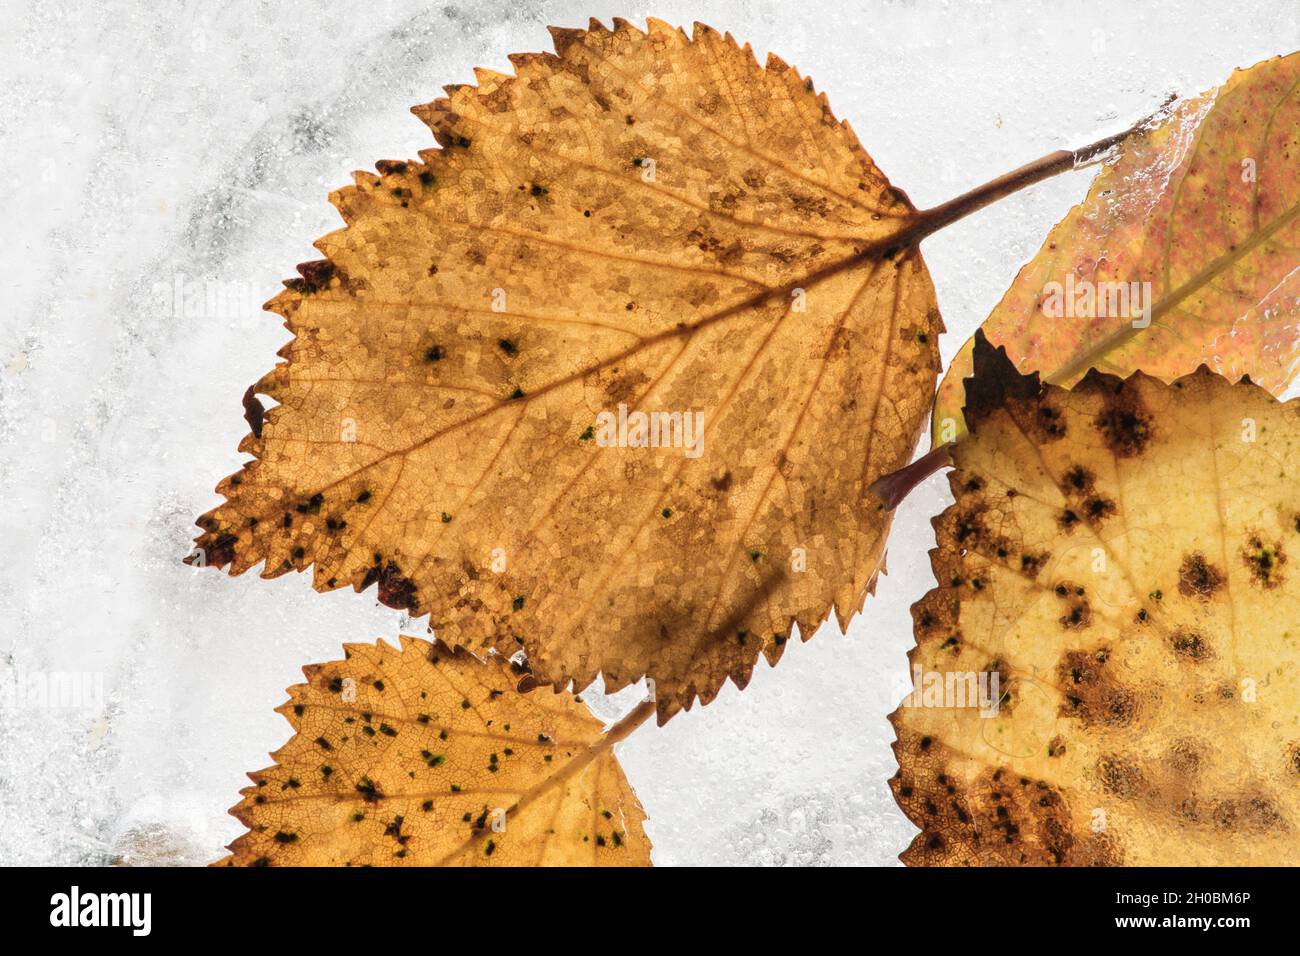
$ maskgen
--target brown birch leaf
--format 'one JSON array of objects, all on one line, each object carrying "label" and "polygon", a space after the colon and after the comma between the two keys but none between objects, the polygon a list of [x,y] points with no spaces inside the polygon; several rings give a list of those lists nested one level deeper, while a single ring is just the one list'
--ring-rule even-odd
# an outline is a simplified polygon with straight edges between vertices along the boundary
[{"label": "brown birch leaf", "polygon": [[1232,384],[1204,367],[1169,384],[1138,372],[1124,379],[1092,371],[1069,391],[1021,374],[980,336],[965,410],[971,434],[953,448],[952,504],[935,522],[938,546],[930,555],[939,585],[913,607],[917,645],[910,654],[916,691],[892,716],[900,770],[890,784],[902,809],[921,831],[901,859],[919,865],[1293,865],[1300,860],[1300,498],[1300,401],[1283,404],[1249,381]]},{"label": "brown birch leaf", "polygon": [[303,668],[308,682],[289,688],[290,700],[278,709],[294,727],[294,736],[272,756],[276,764],[255,774],[231,813],[249,828],[216,865],[335,866],[557,865],[610,866],[650,865],[650,844],[642,829],[645,816],[612,751],[616,738],[602,734],[601,724],[571,695],[542,689],[522,694],[515,690],[521,678],[509,662],[484,660],[439,644],[403,636],[400,651],[385,643],[348,645],[346,660]]},{"label": "brown birch leaf", "polygon": [[842,627],[861,606],[880,568],[889,516],[865,488],[909,459],[930,406],[941,326],[933,288],[917,248],[919,213],[877,168],[807,79],[773,56],[760,68],[749,48],[698,24],[692,37],[653,19],[646,29],[554,30],[557,54],[514,55],[515,76],[478,70],[478,86],[448,87],[448,97],[416,109],[442,147],[413,162],[386,161],[331,197],[348,225],[317,243],[328,259],[300,266],[302,276],[270,303],[293,334],[280,364],[253,388],[276,402],[239,448],[255,458],[217,487],[227,501],[199,519],[201,561],[238,574],[260,564],[265,578],[313,566],[316,590],[377,585],[382,602],[423,616],[452,645],[526,652],[540,679],[586,686],[600,672],[613,690],[649,675],[657,683],[660,722],[698,697],[709,702],[728,677],[744,687],[760,654],[775,664],[795,622],[806,640],[834,608]]},{"label": "brown birch leaf", "polygon": [[[1099,172],[1086,197],[1049,234],[1036,256],[1023,268],[981,329],[994,345],[1003,345],[1020,371],[1041,371],[1051,382],[1069,385],[1090,368],[1123,376],[1139,369],[1165,381],[1193,372],[1203,361],[1234,381],[1244,374],[1276,395],[1285,391],[1300,369],[1300,52],[1235,71],[1223,86],[1177,105],[1155,128],[1129,136],[1119,147],[1116,158]],[[972,338],[951,363],[939,388],[933,424],[936,444],[955,439],[962,431],[962,380],[971,373]]]}]

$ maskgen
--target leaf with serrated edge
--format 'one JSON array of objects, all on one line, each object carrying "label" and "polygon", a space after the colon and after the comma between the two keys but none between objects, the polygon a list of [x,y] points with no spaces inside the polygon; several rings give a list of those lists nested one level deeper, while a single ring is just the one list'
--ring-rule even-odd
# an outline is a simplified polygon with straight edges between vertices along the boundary
[{"label": "leaf with serrated edge", "polygon": [[[1004,355],[980,339],[965,412],[973,433],[954,448],[953,503],[935,522],[938,546],[930,555],[939,586],[913,607],[917,646],[909,655],[919,690],[892,715],[900,771],[890,783],[901,807],[922,831],[901,858],[918,865],[1295,865],[1300,857],[1300,593],[1300,495],[1300,400],[1282,404],[1248,381],[1233,385],[1204,367],[1168,385],[1139,372],[1125,379],[1092,372],[1069,391],[1018,374]],[[998,674],[997,710],[979,708],[966,674]]]},{"label": "leaf with serrated edge", "polygon": [[[915,208],[884,177],[810,82],[773,56],[760,68],[749,48],[698,24],[692,37],[652,19],[645,34],[618,20],[614,30],[553,30],[558,54],[514,55],[515,77],[478,70],[478,87],[449,87],[447,98],[416,109],[444,148],[421,153],[424,162],[386,162],[331,197],[348,225],[317,243],[329,259],[301,266],[302,276],[270,304],[296,336],[255,391],[279,402],[239,447],[256,458],[217,487],[228,501],[199,519],[204,563],[241,573],[263,562],[265,578],[313,566],[315,589],[377,586],[381,602],[429,617],[437,636],[455,645],[526,652],[540,678],[586,686],[601,672],[612,691],[648,675],[656,681],[660,722],[698,697],[708,703],[728,677],[744,687],[760,654],[775,664],[796,622],[806,640],[834,608],[842,628],[875,584],[890,516],[864,489],[907,461],[923,426],[937,370],[939,319],[933,288],[914,241]],[[680,447],[601,447],[598,415],[620,407],[704,415],[703,453],[693,458]]]},{"label": "leaf with serrated edge", "polygon": [[[1068,385],[1092,367],[1123,376],[1139,369],[1166,381],[1191,372],[1204,361],[1234,381],[1244,375],[1275,394],[1282,394],[1300,370],[1300,52],[1235,71],[1223,87],[1178,104],[1160,124],[1125,139],[1114,161],[1099,171],[1084,201],[1055,226],[1034,258],[1025,265],[981,329],[993,344],[1004,346],[1019,370],[1038,370],[1054,383]],[[961,434],[962,380],[971,372],[972,339],[958,353],[940,384],[933,424],[936,444]],[[1067,287],[1086,297],[1087,282],[1104,293],[1091,310],[1076,296],[1070,315],[1065,315]],[[1150,305],[1147,317],[1121,314],[1124,302]],[[1131,283],[1150,283],[1147,292],[1133,296]]]},{"label": "leaf with serrated edge", "polygon": [[248,776],[254,781],[231,812],[250,829],[230,846],[231,855],[215,865],[414,865],[649,865],[651,847],[642,829],[645,815],[596,720],[574,697],[542,688],[521,695],[513,665],[403,636],[400,651],[385,643],[347,645],[347,660],[303,668],[309,682],[289,688],[290,700],[280,708],[296,734],[273,756],[274,766]]}]

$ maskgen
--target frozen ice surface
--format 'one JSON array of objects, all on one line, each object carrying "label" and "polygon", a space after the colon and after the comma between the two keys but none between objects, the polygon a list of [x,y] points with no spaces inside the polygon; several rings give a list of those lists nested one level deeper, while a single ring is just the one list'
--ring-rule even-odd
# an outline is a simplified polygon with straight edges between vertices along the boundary
[{"label": "frozen ice surface", "polygon": [[[396,635],[403,617],[349,591],[317,596],[305,576],[232,578],[183,566],[196,516],[218,502],[211,487],[240,464],[241,392],[273,364],[285,331],[258,307],[339,222],[325,195],[377,159],[412,157],[432,139],[407,108],[438,96],[444,83],[471,81],[475,64],[508,71],[507,52],[550,48],[545,23],[582,26],[590,15],[710,22],[810,73],[886,173],[920,205],[931,205],[1053,149],[1086,143],[1153,111],[1170,92],[1193,94],[1222,82],[1231,69],[1300,47],[1296,0],[1242,4],[1090,2],[657,2],[359,2],[191,5],[163,15],[156,4],[101,1],[87,6],[34,2],[9,10],[0,43],[0,247],[6,251],[0,306],[0,685],[46,680],[81,706],[33,708],[0,696],[0,863],[201,863],[215,859],[240,828],[226,813],[246,779],[287,736],[289,726],[273,712],[304,663],[338,658],[341,642]],[[844,638],[831,623],[772,670],[761,665],[744,694],[729,686],[714,704],[637,732],[620,752],[647,810],[657,863],[891,864],[913,835],[884,784],[894,768],[886,716],[906,690],[911,604],[929,588],[930,516],[945,506],[945,482],[933,478],[904,504],[890,544],[890,573]],[[1036,186],[925,241],[946,325],[945,358],[972,332],[1052,224],[1085,192],[1091,173],[1079,171]],[[179,280],[223,284],[231,305],[217,318],[178,313],[153,290]],[[632,688],[612,700],[586,694],[601,717],[615,719],[640,693]]]}]

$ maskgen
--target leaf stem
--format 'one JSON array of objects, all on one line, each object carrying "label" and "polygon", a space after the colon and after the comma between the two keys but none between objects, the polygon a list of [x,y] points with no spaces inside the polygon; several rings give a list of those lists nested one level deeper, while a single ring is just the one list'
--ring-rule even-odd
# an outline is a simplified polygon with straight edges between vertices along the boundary
[{"label": "leaf stem", "polygon": [[1058,150],[996,178],[953,199],[919,213],[920,234],[915,237],[916,241],[1022,189],[1066,171],[1083,167],[1105,159],[1111,150],[1134,132],[1144,127],[1150,120],[1145,119],[1125,130],[1075,150]]},{"label": "leaf stem", "polygon": [[[616,744],[625,739],[656,712],[656,701],[652,698],[646,698],[614,724],[601,738],[566,764],[558,771],[525,793],[504,812],[507,820],[556,786],[573,777]],[[443,858],[438,865],[446,865],[480,842],[492,832],[487,827],[475,831],[459,846]]]},{"label": "leaf stem", "polygon": [[595,747],[599,747],[605,749],[624,740],[656,712],[656,702],[653,697],[648,697],[640,703],[610,728]]},{"label": "leaf stem", "polygon": [[943,443],[908,465],[880,478],[869,487],[869,492],[876,495],[884,502],[886,509],[891,511],[919,484],[931,475],[952,463],[950,454],[953,443]]}]

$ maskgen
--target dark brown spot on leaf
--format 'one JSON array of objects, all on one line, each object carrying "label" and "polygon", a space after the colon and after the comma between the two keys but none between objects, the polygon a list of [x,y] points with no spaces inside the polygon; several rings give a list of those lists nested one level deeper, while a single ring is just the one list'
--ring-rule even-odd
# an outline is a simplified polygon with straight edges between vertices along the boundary
[{"label": "dark brown spot on leaf", "polygon": [[1268,589],[1277,587],[1281,580],[1280,568],[1287,560],[1280,542],[1267,546],[1259,535],[1251,535],[1241,552],[1243,561],[1250,570],[1254,582]]},{"label": "dark brown spot on leaf", "polygon": [[1184,559],[1180,568],[1179,591],[1185,596],[1194,596],[1201,600],[1208,600],[1223,587],[1225,579],[1224,574],[1208,562],[1203,554],[1198,552],[1187,555]]},{"label": "dark brown spot on leaf", "polygon": [[1141,404],[1132,385],[1124,382],[1117,390],[1104,390],[1105,406],[1094,421],[1110,451],[1118,458],[1130,458],[1140,455],[1145,449],[1152,435],[1152,417]]}]

